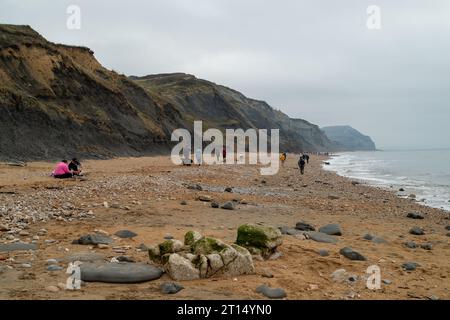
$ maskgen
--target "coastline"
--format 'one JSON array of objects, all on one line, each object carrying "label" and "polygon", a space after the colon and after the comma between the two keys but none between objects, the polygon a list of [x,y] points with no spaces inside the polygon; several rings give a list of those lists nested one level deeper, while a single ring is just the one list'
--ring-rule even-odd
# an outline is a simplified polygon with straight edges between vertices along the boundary
[{"label": "coastline", "polygon": [[[85,181],[57,181],[47,176],[53,167],[52,163],[34,162],[25,167],[0,166],[0,224],[15,228],[7,219],[18,214],[37,220],[24,229],[24,235],[14,234],[15,238],[29,243],[44,227],[48,232],[36,240],[40,248],[34,252],[0,252],[0,299],[263,299],[254,289],[262,283],[285,289],[288,299],[430,299],[434,297],[450,300],[450,248],[446,228],[450,223],[448,212],[420,205],[414,201],[398,198],[394,192],[353,182],[321,167],[326,158],[313,156],[304,176],[300,176],[296,164],[297,156],[289,155],[285,166],[276,176],[260,176],[258,167],[245,165],[228,166],[176,167],[165,157],[122,158],[107,160],[89,160],[82,164],[88,173]],[[161,279],[140,284],[127,285],[88,283],[79,291],[46,291],[47,286],[66,282],[65,270],[53,273],[46,270],[46,260],[61,258],[81,252],[101,254],[108,260],[117,255],[111,247],[103,249],[71,244],[72,240],[100,229],[112,234],[118,230],[129,229],[139,234],[135,239],[115,239],[114,245],[131,247],[125,252],[139,262],[148,262],[148,253],[135,250],[142,243],[149,245],[159,243],[167,233],[180,240],[188,230],[197,230],[205,235],[216,237],[230,243],[235,240],[237,227],[244,223],[258,223],[266,225],[295,227],[298,221],[305,221],[318,228],[329,223],[339,223],[343,232],[336,244],[322,243],[284,234],[280,251],[284,254],[276,260],[254,261],[257,274],[228,278],[207,279],[181,282],[185,289],[169,297],[159,292],[159,284],[172,280],[165,274]],[[366,267],[377,264],[381,269],[383,283],[381,289],[373,291],[365,288]],[[211,208],[209,203],[196,201],[197,195],[208,195],[219,202],[237,199],[243,200],[234,211]],[[368,261],[351,261],[339,254],[342,247],[351,247],[366,256]],[[356,282],[335,281],[330,274],[344,268],[348,273],[356,276]],[[404,271],[401,266],[406,262],[417,262],[420,266],[413,272]],[[408,212],[420,212],[426,217],[422,221],[405,218]],[[367,233],[383,239],[388,243],[376,243],[362,238]],[[424,227],[425,235],[415,236],[408,233],[415,226]],[[406,248],[404,242],[413,241],[420,247],[414,249]],[[201,184],[203,191],[188,189],[186,185]],[[5,239],[7,232],[1,232],[0,244],[12,241]],[[424,250],[420,244],[432,243],[432,250]],[[233,193],[217,192],[226,187],[233,187]],[[321,257],[318,250],[328,250],[329,256]],[[53,217],[45,222],[37,221],[48,216]],[[22,268],[23,263],[30,263],[31,268]],[[102,205],[105,201],[111,205],[107,208]],[[180,201],[186,201],[188,205],[180,205]]]}]

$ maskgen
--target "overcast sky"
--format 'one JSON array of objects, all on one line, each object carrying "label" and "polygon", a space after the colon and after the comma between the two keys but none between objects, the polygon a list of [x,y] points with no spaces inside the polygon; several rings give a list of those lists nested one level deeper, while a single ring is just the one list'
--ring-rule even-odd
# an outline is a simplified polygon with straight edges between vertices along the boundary
[{"label": "overcast sky", "polygon": [[[276,1],[246,0],[130,0],[124,1],[0,0],[0,23],[28,24],[50,41],[91,47],[99,61],[106,67],[128,75],[142,75],[167,72],[186,72],[238,90],[250,97],[263,100],[292,117],[303,118],[321,126],[347,124],[371,136],[380,148],[421,148],[450,147],[450,0],[423,1],[419,0],[326,0],[305,1],[297,0]],[[65,10],[72,3],[81,8],[81,30],[69,30],[66,26],[68,15]],[[371,30],[365,25],[369,16],[366,11],[369,5],[377,5],[381,10],[381,30]]]}]

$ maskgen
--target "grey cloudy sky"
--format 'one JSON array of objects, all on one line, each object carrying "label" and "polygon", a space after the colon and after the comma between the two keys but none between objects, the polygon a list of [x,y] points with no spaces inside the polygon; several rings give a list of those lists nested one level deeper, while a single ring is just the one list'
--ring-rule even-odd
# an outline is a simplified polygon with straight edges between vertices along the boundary
[{"label": "grey cloudy sky", "polygon": [[[307,1],[215,0],[84,1],[70,0],[0,0],[0,23],[29,24],[50,41],[87,46],[94,50],[98,60],[106,67],[128,75],[142,75],[166,72],[185,72],[237,89],[250,97],[263,100],[293,117],[300,117],[322,126],[328,125],[349,124],[371,136],[380,148],[421,148],[450,147],[450,0],[423,1],[419,0],[326,0]],[[81,10],[81,30],[68,30],[66,26],[67,15],[66,10],[69,4],[77,4]],[[381,10],[381,30],[369,30],[366,25],[368,15],[365,11],[369,5],[378,5]]]}]

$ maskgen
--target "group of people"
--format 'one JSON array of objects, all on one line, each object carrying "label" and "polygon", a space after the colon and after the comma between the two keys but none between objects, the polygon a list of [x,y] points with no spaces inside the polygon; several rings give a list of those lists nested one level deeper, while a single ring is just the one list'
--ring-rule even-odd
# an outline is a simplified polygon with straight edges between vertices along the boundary
[{"label": "group of people", "polygon": [[58,163],[57,164],[52,174],[53,177],[58,179],[62,179],[71,178],[75,176],[80,176],[82,173],[81,167],[81,163],[75,158],[73,158],[70,162],[66,160],[65,159]]},{"label": "group of people", "polygon": [[[302,154],[299,159],[298,161],[298,165],[300,170],[300,172],[303,176],[305,168],[306,164],[309,164],[309,160],[310,158],[308,154]],[[284,167],[284,164],[287,158],[287,154],[284,152],[280,154],[280,158],[281,166]]]}]

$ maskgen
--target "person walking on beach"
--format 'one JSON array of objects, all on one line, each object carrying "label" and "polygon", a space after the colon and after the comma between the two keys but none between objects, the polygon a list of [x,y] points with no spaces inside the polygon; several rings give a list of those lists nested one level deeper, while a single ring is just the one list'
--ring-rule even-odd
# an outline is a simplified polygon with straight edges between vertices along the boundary
[{"label": "person walking on beach", "polygon": [[280,158],[281,166],[284,167],[284,163],[285,163],[287,157],[286,153],[283,152],[280,156]]},{"label": "person walking on beach", "polygon": [[305,160],[303,156],[301,156],[298,162],[299,167],[301,175],[305,174],[304,173],[305,164],[306,164]]}]

